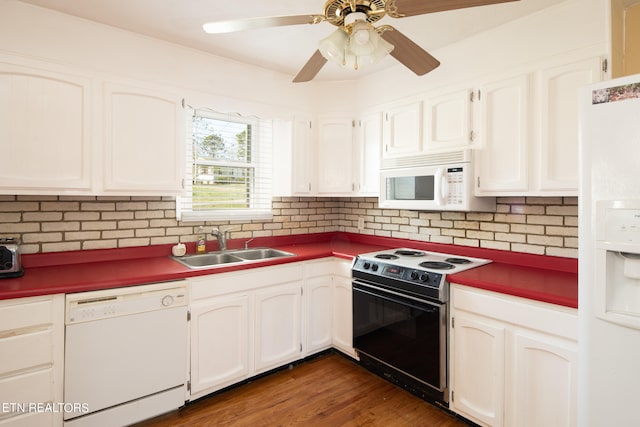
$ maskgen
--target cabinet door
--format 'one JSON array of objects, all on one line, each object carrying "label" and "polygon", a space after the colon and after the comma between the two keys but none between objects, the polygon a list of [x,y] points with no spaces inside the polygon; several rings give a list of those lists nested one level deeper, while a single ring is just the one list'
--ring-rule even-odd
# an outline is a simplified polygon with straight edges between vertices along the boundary
[{"label": "cabinet door", "polygon": [[436,94],[428,95],[425,108],[425,152],[462,149],[469,146],[472,142],[471,131],[471,102],[472,90],[464,89],[443,94]]},{"label": "cabinet door", "polygon": [[422,133],[423,115],[422,111],[423,107],[422,101],[414,101],[400,104],[394,104],[385,112],[383,125],[384,129],[383,137],[384,149],[382,154],[383,158],[394,157],[419,153],[422,149]]},{"label": "cabinet door", "polygon": [[596,57],[561,66],[543,70],[541,74],[541,108],[540,189],[544,191],[564,191],[564,194],[577,194],[578,186],[578,104],[577,100],[579,88],[601,80],[600,58]]},{"label": "cabinet door", "polygon": [[191,395],[202,394],[203,391],[211,392],[246,378],[250,374],[249,358],[250,323],[249,318],[249,298],[246,294],[237,296],[223,297],[193,303],[191,307]]},{"label": "cabinet door", "polygon": [[[314,172],[315,170],[313,163],[314,156],[313,143],[312,122],[310,116],[297,116],[294,118],[293,131],[292,156],[292,190],[294,195],[308,195],[315,191],[313,183]],[[273,153],[277,156],[279,153]]]},{"label": "cabinet door", "polygon": [[182,191],[184,164],[184,139],[185,135],[184,116],[181,98],[149,89],[110,83],[105,83],[104,91],[105,125],[105,178],[104,191],[110,194],[148,194],[177,195]]},{"label": "cabinet door", "polygon": [[353,332],[352,328],[353,320],[352,295],[352,286],[350,277],[334,276],[333,297],[333,345],[346,354],[355,357],[355,351],[353,348]]},{"label": "cabinet door", "polygon": [[452,387],[453,393],[452,406],[455,411],[478,423],[494,426],[501,426],[503,422],[504,378],[505,362],[504,358],[505,346],[505,328],[500,324],[487,319],[467,315],[461,312],[456,312],[454,319],[452,357],[451,369],[453,382]]},{"label": "cabinet door", "polygon": [[527,427],[542,426],[568,427],[577,425],[577,343],[527,331],[519,331],[514,334],[513,352],[511,368],[510,392],[505,406],[508,425]]},{"label": "cabinet door", "polygon": [[308,279],[305,284],[305,293],[304,291],[306,314],[305,324],[306,344],[306,354],[312,354],[330,347],[332,343],[332,284],[331,275]]},{"label": "cabinet door", "polygon": [[91,120],[91,99],[90,80],[82,77],[0,62],[0,149],[0,192],[12,194],[81,194],[91,190],[91,131],[93,127]]},{"label": "cabinet door", "polygon": [[378,196],[380,189],[380,168],[382,137],[382,113],[373,113],[364,116],[359,120],[358,127],[358,133],[356,149],[356,165],[355,170],[358,175],[356,193],[361,196]]},{"label": "cabinet door", "polygon": [[352,171],[353,167],[353,120],[349,118],[339,117],[323,117],[318,120],[318,141],[317,152],[318,166],[318,194],[352,193],[354,189],[354,184]]},{"label": "cabinet door", "polygon": [[271,287],[255,292],[255,365],[256,373],[260,373],[298,359],[301,357],[302,345],[300,332],[301,328],[301,284],[297,282],[284,285]]},{"label": "cabinet door", "polygon": [[497,194],[509,194],[516,191],[521,192],[528,190],[529,157],[528,150],[530,126],[529,121],[529,75],[522,75],[517,77],[497,81],[483,85],[480,90],[480,120],[479,127],[482,149],[477,151],[476,162],[476,193],[484,195]]}]

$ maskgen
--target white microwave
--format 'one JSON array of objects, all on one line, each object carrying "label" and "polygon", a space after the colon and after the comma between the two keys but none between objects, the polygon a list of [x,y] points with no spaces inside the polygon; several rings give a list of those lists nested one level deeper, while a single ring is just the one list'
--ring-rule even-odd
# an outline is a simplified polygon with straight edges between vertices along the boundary
[{"label": "white microwave", "polygon": [[381,174],[379,207],[384,208],[418,210],[456,211],[495,211],[496,206],[495,197],[478,197],[474,195],[473,180],[473,165],[470,151],[464,151],[442,155],[426,155],[403,159],[391,159],[383,163]]}]

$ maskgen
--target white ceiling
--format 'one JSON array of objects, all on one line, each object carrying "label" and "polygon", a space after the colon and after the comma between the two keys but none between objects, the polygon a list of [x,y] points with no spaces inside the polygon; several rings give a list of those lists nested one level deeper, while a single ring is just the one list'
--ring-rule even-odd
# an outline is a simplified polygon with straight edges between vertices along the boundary
[{"label": "white ceiling", "polygon": [[[310,14],[322,14],[324,0],[156,0],[20,0],[25,2],[149,36],[288,74],[293,77],[317,49],[318,42],[336,29],[329,23],[261,29],[227,34],[212,35],[204,33],[201,26],[206,22],[255,17]],[[522,0],[513,2],[423,15],[398,19],[385,17],[375,25],[389,24],[393,26],[428,51],[432,51],[485,30],[564,1],[560,0]],[[315,80],[348,80],[397,64],[393,58],[387,57],[376,66],[362,67],[358,71],[342,69],[334,64],[327,62]]]}]

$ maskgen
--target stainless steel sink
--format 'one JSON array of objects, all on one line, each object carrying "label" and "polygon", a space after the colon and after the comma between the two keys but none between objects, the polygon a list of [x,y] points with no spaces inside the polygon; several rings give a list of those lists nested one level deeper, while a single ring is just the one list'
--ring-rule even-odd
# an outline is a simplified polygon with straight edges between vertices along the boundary
[{"label": "stainless steel sink", "polygon": [[294,256],[295,254],[271,248],[252,248],[250,249],[244,249],[213,252],[202,254],[188,255],[180,257],[171,257],[176,261],[192,269],[202,269],[209,268],[220,265],[226,265],[236,263],[243,263],[281,257]]},{"label": "stainless steel sink", "polygon": [[245,260],[224,252],[216,252],[212,253],[189,255],[181,257],[171,257],[175,260],[192,269],[208,268],[217,265],[242,262]]},{"label": "stainless steel sink", "polygon": [[235,250],[230,252],[234,255],[245,260],[261,260],[265,259],[281,257],[294,256],[294,254],[287,252],[274,249],[270,248],[251,248],[253,249]]}]

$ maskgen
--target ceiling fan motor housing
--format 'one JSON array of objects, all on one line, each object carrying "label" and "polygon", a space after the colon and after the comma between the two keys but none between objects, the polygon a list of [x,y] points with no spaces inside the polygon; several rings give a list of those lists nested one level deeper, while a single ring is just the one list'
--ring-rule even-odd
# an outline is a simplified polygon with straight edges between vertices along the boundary
[{"label": "ceiling fan motor housing", "polygon": [[381,19],[385,14],[385,0],[330,0],[325,4],[324,13],[327,21],[336,26],[342,27],[345,23],[344,21],[346,16],[353,12],[352,5],[355,4],[355,12],[359,12],[365,14],[367,23],[374,23]]}]

